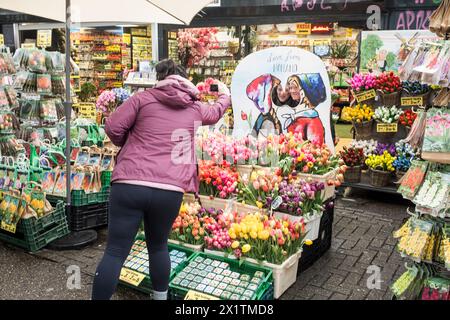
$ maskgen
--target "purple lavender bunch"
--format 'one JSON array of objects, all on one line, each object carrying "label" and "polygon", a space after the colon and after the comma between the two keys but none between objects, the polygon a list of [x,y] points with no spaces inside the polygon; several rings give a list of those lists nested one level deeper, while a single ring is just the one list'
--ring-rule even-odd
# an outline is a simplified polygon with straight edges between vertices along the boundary
[{"label": "purple lavender bunch", "polygon": [[385,144],[378,142],[375,152],[376,155],[383,155],[383,154],[386,150],[390,155],[395,156],[396,154],[396,149],[395,144]]}]

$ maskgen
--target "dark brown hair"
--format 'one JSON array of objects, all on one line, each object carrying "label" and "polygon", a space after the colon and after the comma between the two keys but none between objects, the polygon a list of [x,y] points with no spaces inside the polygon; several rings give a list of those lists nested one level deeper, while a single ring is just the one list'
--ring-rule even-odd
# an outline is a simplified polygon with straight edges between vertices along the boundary
[{"label": "dark brown hair", "polygon": [[171,75],[178,75],[183,77],[186,78],[188,77],[184,67],[176,63],[171,59],[167,59],[160,61],[155,67],[155,68],[157,75],[157,80],[160,81]]}]

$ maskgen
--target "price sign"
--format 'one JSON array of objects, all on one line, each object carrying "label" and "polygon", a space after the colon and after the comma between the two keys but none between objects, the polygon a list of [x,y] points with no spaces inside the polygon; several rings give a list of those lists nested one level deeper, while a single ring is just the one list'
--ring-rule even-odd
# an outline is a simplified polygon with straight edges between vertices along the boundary
[{"label": "price sign", "polygon": [[352,38],[353,36],[353,29],[351,28],[346,28],[346,37],[348,38]]},{"label": "price sign", "polygon": [[97,114],[96,107],[94,103],[80,103],[78,106],[78,112],[81,118],[84,118],[96,120]]},{"label": "price sign", "polygon": [[310,35],[311,33],[311,23],[298,23],[296,26],[296,34],[299,35]]},{"label": "price sign", "polygon": [[401,100],[401,105],[404,106],[423,106],[424,104],[423,97],[402,97]]},{"label": "price sign", "polygon": [[4,35],[2,34],[0,34],[0,46],[3,46],[4,44]]},{"label": "price sign", "polygon": [[122,281],[132,285],[138,287],[143,280],[145,279],[145,275],[141,273],[140,273],[126,268],[122,268],[121,270],[120,279]]},{"label": "price sign", "polygon": [[331,44],[331,40],[314,40],[314,46],[320,46],[329,45]]},{"label": "price sign", "polygon": [[355,97],[358,103],[360,103],[377,97],[376,93],[374,89],[367,91],[356,94]]},{"label": "price sign", "polygon": [[131,34],[125,33],[124,33],[122,37],[123,39],[123,43],[127,45],[131,45]]},{"label": "price sign", "polygon": [[36,48],[36,44],[34,43],[23,43],[21,46],[22,49],[34,49]]},{"label": "price sign", "polygon": [[377,126],[377,132],[382,133],[393,133],[398,132],[398,124],[396,123],[390,124],[378,123]]},{"label": "price sign", "polygon": [[275,34],[269,34],[269,38],[278,38],[279,36],[280,35],[273,33]]},{"label": "price sign", "polygon": [[147,29],[145,28],[133,28],[131,34],[134,36],[142,36],[146,37],[147,35]]},{"label": "price sign", "polygon": [[185,300],[219,300],[219,299],[213,296],[209,295],[199,292],[191,290],[189,290],[184,299]]},{"label": "price sign", "polygon": [[37,37],[37,46],[43,48],[51,47],[52,41],[52,30],[38,30]]},{"label": "price sign", "polygon": [[2,229],[11,233],[15,234],[16,232],[16,225],[10,224],[12,225],[7,224],[3,221],[2,220],[0,227]]}]

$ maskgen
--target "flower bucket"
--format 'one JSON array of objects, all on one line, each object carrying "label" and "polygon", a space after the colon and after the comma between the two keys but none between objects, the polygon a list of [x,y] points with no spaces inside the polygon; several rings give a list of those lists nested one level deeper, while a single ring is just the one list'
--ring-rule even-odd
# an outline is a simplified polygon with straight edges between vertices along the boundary
[{"label": "flower bucket", "polygon": [[323,175],[317,175],[301,173],[297,173],[297,178],[300,179],[306,180],[311,177],[313,181],[321,182],[325,184],[325,188],[322,192],[323,201],[325,201],[334,197],[335,193],[335,185],[329,186],[328,186],[327,182],[331,179],[335,179],[338,171],[338,169],[335,169]]},{"label": "flower bucket", "polygon": [[196,196],[195,198],[195,194],[189,193],[185,193],[183,197],[183,202],[186,203],[193,203],[197,201]]},{"label": "flower bucket", "polygon": [[206,254],[221,257],[227,258],[228,259],[237,260],[236,256],[235,256],[232,254],[226,252],[215,250],[206,249],[205,247],[204,252]]},{"label": "flower bucket", "polygon": [[202,244],[198,245],[194,245],[185,243],[181,241],[169,239],[168,242],[169,243],[177,245],[183,247],[193,250],[197,252],[202,252],[203,250],[203,246]]},{"label": "flower bucket", "polygon": [[233,200],[229,199],[224,199],[218,198],[212,197],[214,198],[208,197],[210,196],[199,195],[200,203],[202,207],[208,210],[212,208],[216,209],[217,210],[225,210],[229,202]]},{"label": "flower bucket", "polygon": [[372,134],[372,130],[374,121],[370,120],[365,122],[359,123],[353,121],[353,127],[355,131],[356,135],[357,140],[366,140],[370,138]]},{"label": "flower bucket", "polygon": [[305,221],[306,237],[306,238],[313,241],[317,239],[318,239],[322,215],[323,215],[323,212],[319,212],[321,213],[317,213],[312,216],[308,218],[305,218],[304,223]]},{"label": "flower bucket", "polygon": [[404,92],[402,92],[402,94],[401,98],[422,98],[423,104],[423,106],[425,106],[429,105],[429,102],[431,94],[432,91],[430,90],[424,94],[418,95],[409,95],[408,93]]},{"label": "flower bucket", "polygon": [[392,143],[394,139],[397,134],[397,132],[378,132],[377,129],[377,124],[382,122],[375,121],[374,133],[376,134],[372,135],[373,139],[382,143]]},{"label": "flower bucket", "polygon": [[280,265],[274,264],[264,261],[261,262],[254,259],[249,258],[245,258],[246,261],[253,264],[263,266],[272,269],[274,282],[274,299],[278,299],[287,289],[295,283],[297,279],[297,275],[299,260],[302,253],[302,249],[295,254],[290,257],[286,260]]},{"label": "flower bucket", "polygon": [[285,217],[287,217],[289,221],[293,222],[293,223],[302,221],[305,218],[302,216],[298,216],[286,213],[275,211],[277,212],[273,212],[273,216],[278,219],[282,219]]},{"label": "flower bucket", "polygon": [[348,183],[359,183],[361,180],[361,173],[362,171],[361,166],[355,166],[353,167],[348,167],[345,173],[344,174],[344,181]]},{"label": "flower bucket", "polygon": [[400,106],[400,100],[401,94],[400,92],[396,92],[387,94],[382,92],[379,92],[383,105],[388,107],[395,106]]},{"label": "flower bucket", "polygon": [[236,167],[237,171],[241,177],[244,177],[244,175],[247,175],[249,178],[253,170],[253,166],[251,165],[237,165]]},{"label": "flower bucket", "polygon": [[247,205],[236,201],[233,205],[233,210],[238,212],[239,213],[246,213],[244,214],[250,213],[254,213],[259,212],[259,213],[267,215],[268,213],[268,209],[261,209],[255,206]]},{"label": "flower bucket", "polygon": [[371,179],[371,185],[378,187],[383,187],[388,186],[391,180],[391,173],[386,171],[382,171],[378,170],[370,169]]},{"label": "flower bucket", "polygon": [[267,174],[272,174],[274,172],[274,168],[270,167],[267,167],[256,165],[252,167],[255,171],[259,171],[261,170],[265,172]]}]

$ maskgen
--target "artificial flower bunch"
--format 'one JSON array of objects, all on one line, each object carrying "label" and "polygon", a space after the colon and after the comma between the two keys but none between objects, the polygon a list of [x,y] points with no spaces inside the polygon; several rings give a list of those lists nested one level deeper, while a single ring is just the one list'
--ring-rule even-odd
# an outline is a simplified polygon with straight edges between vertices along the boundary
[{"label": "artificial flower bunch", "polygon": [[235,194],[238,183],[238,173],[232,169],[229,163],[224,160],[221,165],[217,165],[214,161],[208,160],[204,160],[199,162],[200,180],[200,194],[203,195],[215,197],[219,197],[223,199],[227,199],[231,197]]},{"label": "artificial flower bunch", "polygon": [[217,42],[216,35],[218,32],[218,28],[192,28],[190,29],[183,29],[178,32],[178,48],[179,58],[183,66],[187,67],[191,67],[202,60],[208,56],[210,51]]},{"label": "artificial flower bunch", "polygon": [[112,90],[106,90],[101,93],[97,100],[96,105],[97,110],[103,113],[109,113],[114,111],[116,107],[120,106],[123,103],[131,97],[130,92],[122,88],[116,88]]},{"label": "artificial flower bunch", "polygon": [[388,143],[386,144],[378,142],[374,154],[377,155],[383,155],[386,151],[392,156],[396,156],[397,153],[395,144],[390,144]]},{"label": "artificial flower bunch", "polygon": [[197,245],[203,244],[205,235],[204,218],[200,214],[201,206],[196,202],[188,204],[182,204],[179,214],[175,220],[172,226],[172,230],[170,234],[170,239],[175,240],[181,241],[188,244]]},{"label": "artificial flower bunch", "polygon": [[232,248],[236,257],[242,256],[255,259],[259,261],[265,261],[276,264],[281,264],[287,259],[298,252],[303,246],[305,234],[305,226],[303,222],[290,222],[287,218],[279,219],[256,213],[244,216],[237,223],[233,223],[229,230],[229,236],[233,239]]},{"label": "artificial flower bunch", "polygon": [[342,151],[339,152],[340,157],[344,162],[346,166],[350,167],[354,167],[363,165],[365,160],[364,150],[362,148],[348,147],[344,146]]},{"label": "artificial flower bunch", "polygon": [[430,91],[430,86],[427,84],[423,84],[419,81],[403,81],[402,83],[403,91],[407,94],[413,96],[421,95],[425,94]]},{"label": "artificial flower bunch", "polygon": [[255,206],[259,208],[269,208],[274,198],[278,194],[279,184],[283,178],[279,175],[270,173],[264,170],[259,170],[257,171],[253,171],[250,177],[244,175],[244,176],[239,184],[237,198],[238,202],[249,205]]},{"label": "artificial flower bunch", "polygon": [[351,148],[362,149],[365,157],[367,157],[371,154],[374,154],[378,144],[378,142],[372,139],[370,140],[353,140],[349,145]]},{"label": "artificial flower bunch", "polygon": [[401,141],[400,141],[395,144],[396,152],[396,158],[393,164],[394,168],[398,171],[404,172],[408,171],[411,166],[411,161],[415,159],[418,155],[417,156],[416,152],[413,147],[409,144],[405,142]]},{"label": "artificial flower bunch", "polygon": [[115,94],[116,98],[116,102],[117,106],[119,106],[130,98],[131,96],[130,92],[128,90],[121,88],[115,88],[111,91]]},{"label": "artificial flower bunch", "polygon": [[400,124],[410,127],[412,126],[417,117],[417,113],[414,113],[411,109],[410,111],[409,109],[405,111],[400,115],[399,120]]},{"label": "artificial flower bunch", "polygon": [[376,88],[381,91],[385,94],[388,94],[398,92],[402,90],[402,84],[400,79],[397,75],[392,72],[384,72],[379,75],[376,79]]},{"label": "artificial flower bunch", "polygon": [[400,116],[403,112],[403,111],[395,106],[389,107],[387,107],[383,106],[376,109],[375,113],[373,117],[373,118],[379,121],[380,122],[388,124],[392,123],[396,123],[399,120]]},{"label": "artificial flower bunch", "polygon": [[368,91],[366,90],[376,89],[377,83],[377,79],[375,75],[368,73],[364,73],[366,74],[356,74],[350,79],[348,81],[353,91],[357,92]]},{"label": "artificial flower bunch", "polygon": [[374,170],[378,170],[382,171],[391,172],[395,171],[395,169],[393,165],[394,160],[395,162],[395,157],[394,157],[387,151],[386,151],[381,155],[369,155],[365,162],[368,167]]},{"label": "artificial flower bunch", "polygon": [[350,117],[352,121],[359,123],[366,121],[370,121],[372,118],[374,114],[373,110],[369,105],[365,104],[357,104],[357,105],[351,108],[349,108],[348,113],[349,119]]},{"label": "artificial flower bunch", "polygon": [[280,183],[278,195],[282,198],[282,202],[277,211],[291,215],[308,217],[314,214],[314,213],[323,211],[323,205],[322,192],[325,188],[324,183],[314,182],[309,178],[308,181],[302,180],[297,180],[295,184],[289,183],[287,179],[285,179]]}]

